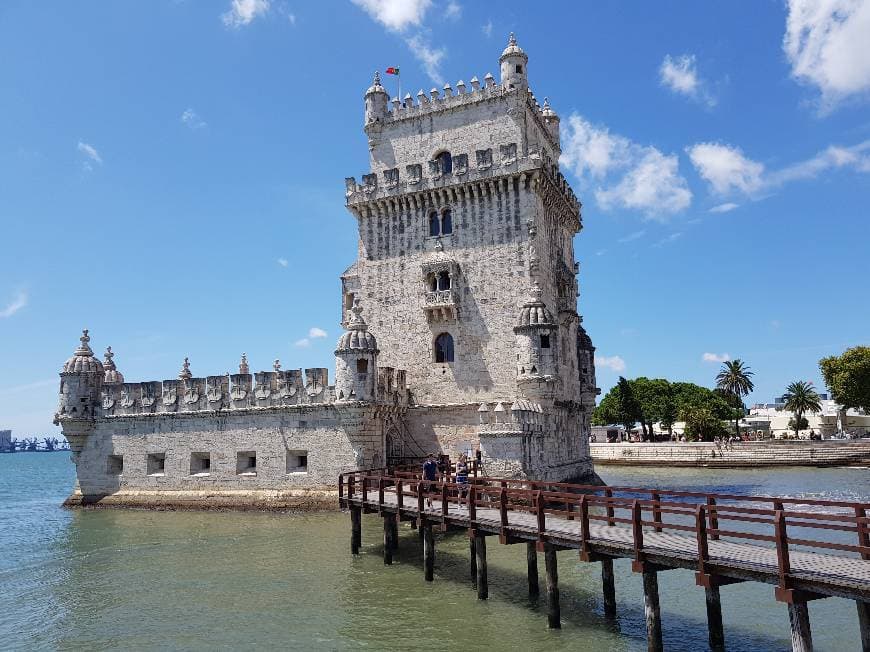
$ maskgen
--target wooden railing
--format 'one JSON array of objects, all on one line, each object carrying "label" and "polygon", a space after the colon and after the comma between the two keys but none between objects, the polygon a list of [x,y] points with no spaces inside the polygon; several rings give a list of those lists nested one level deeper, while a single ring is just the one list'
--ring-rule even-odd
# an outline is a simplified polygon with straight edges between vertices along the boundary
[{"label": "wooden railing", "polygon": [[[709,582],[710,542],[724,538],[753,542],[775,550],[779,577],[778,596],[789,603],[793,587],[790,557],[797,548],[830,551],[866,560],[870,559],[870,504],[791,497],[753,496],[627,487],[607,487],[470,476],[467,484],[458,484],[451,473],[434,482],[423,480],[419,472],[375,469],[343,474],[339,477],[339,495],[343,506],[358,500],[380,512],[385,508],[385,492],[395,493],[398,511],[410,511],[430,519],[435,515],[423,505],[428,497],[440,501],[440,519],[445,526],[452,519],[458,525],[477,526],[479,508],[498,510],[498,524],[488,521],[486,525],[499,527],[505,532],[518,524],[511,521],[511,513],[523,512],[535,515],[535,533],[523,525],[523,534],[536,536],[541,542],[553,538],[565,539],[571,536],[547,530],[549,518],[579,520],[579,546],[582,557],[589,559],[592,553],[592,534],[590,524],[596,522],[608,527],[630,528],[634,562],[642,564],[648,551],[643,538],[649,533],[674,532],[693,537],[697,543],[698,583]],[[450,505],[467,507],[467,515],[450,514]]]}]

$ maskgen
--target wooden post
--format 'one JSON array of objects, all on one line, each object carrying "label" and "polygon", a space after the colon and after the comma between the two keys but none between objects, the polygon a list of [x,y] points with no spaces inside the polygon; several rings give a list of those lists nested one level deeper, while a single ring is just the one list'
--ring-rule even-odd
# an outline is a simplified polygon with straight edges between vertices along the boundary
[{"label": "wooden post", "polygon": [[385,565],[391,565],[392,561],[394,546],[392,539],[393,535],[392,523],[394,516],[390,514],[384,514],[383,517],[384,541],[383,552],[383,560]]},{"label": "wooden post", "polygon": [[616,618],[616,613],[615,580],[613,566],[613,559],[609,557],[605,557],[601,559],[601,568],[604,608],[605,618],[612,619]]},{"label": "wooden post", "polygon": [[472,588],[477,589],[477,564],[476,541],[474,536],[469,536],[470,560],[470,576],[472,584]]},{"label": "wooden post", "polygon": [[725,650],[724,637],[724,632],[721,607],[720,590],[718,585],[713,580],[710,586],[705,587],[706,608],[708,627],[708,639],[711,650],[716,651]]},{"label": "wooden post", "polygon": [[477,591],[478,599],[482,600],[486,600],[488,596],[487,565],[486,552],[486,540],[484,536],[476,534],[474,538],[476,557],[477,583]]},{"label": "wooden post", "polygon": [[657,572],[649,567],[649,565],[645,565],[643,572],[644,604],[645,617],[647,632],[648,652],[662,652],[663,648],[662,635],[658,589]]},{"label": "wooden post", "polygon": [[793,652],[812,652],[813,648],[809,616],[808,610],[808,606],[806,602],[794,602],[788,604],[789,619],[791,627],[792,647]]},{"label": "wooden post", "polygon": [[[661,500],[661,495],[656,492],[652,492],[651,497],[654,502],[652,509],[653,522],[658,523],[662,522],[661,506],[659,504]],[[658,526],[658,525],[654,527],[654,531],[658,533],[663,532],[663,528]]]},{"label": "wooden post", "polygon": [[351,553],[358,556],[361,544],[361,508],[352,506],[350,509],[351,523]]},{"label": "wooden post", "polygon": [[[709,529],[717,531],[719,526],[718,523],[718,514],[715,508],[716,504],[715,498],[711,496],[707,496],[707,500],[706,502],[708,507],[707,511],[709,520],[708,525]],[[718,540],[719,538],[718,532],[709,533],[709,539],[714,540]],[[713,509],[709,509],[709,507],[713,507]]]},{"label": "wooden post", "polygon": [[539,584],[537,558],[537,551],[535,542],[527,542],[527,570],[529,597],[536,598],[539,596]]},{"label": "wooden post", "polygon": [[399,530],[398,526],[399,522],[399,514],[394,514],[390,519],[391,536],[392,550],[394,551],[398,550],[399,536]]},{"label": "wooden post", "polygon": [[870,652],[870,603],[860,601],[856,601],[858,613],[860,631],[862,647],[862,652]]},{"label": "wooden post", "polygon": [[424,579],[429,582],[433,581],[434,577],[435,545],[431,522],[424,522],[422,527],[424,548]]},{"label": "wooden post", "polygon": [[[613,505],[610,501],[606,501],[606,514],[608,518],[607,525],[610,526],[615,526],[613,519],[615,511]],[[610,488],[605,488],[604,493],[606,498],[613,498],[613,493]]]},{"label": "wooden post", "polygon": [[558,629],[561,627],[559,597],[557,560],[555,547],[550,543],[545,543],[544,548],[547,591],[548,605],[548,627],[551,629]]}]

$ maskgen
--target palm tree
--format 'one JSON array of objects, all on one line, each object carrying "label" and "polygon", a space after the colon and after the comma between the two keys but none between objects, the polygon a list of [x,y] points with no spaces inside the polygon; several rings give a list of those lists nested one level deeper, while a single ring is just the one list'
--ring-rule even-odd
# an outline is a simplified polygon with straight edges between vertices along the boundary
[{"label": "palm tree", "polygon": [[[717,388],[734,397],[737,403],[742,404],[742,397],[747,395],[754,390],[754,385],[751,378],[755,373],[739,359],[729,361],[725,361],[721,370],[716,377]],[[735,428],[736,434],[739,438],[739,420],[740,416],[739,412],[735,410]]]},{"label": "palm tree", "polygon": [[803,416],[807,412],[816,413],[821,411],[821,406],[820,397],[813,387],[812,383],[803,381],[795,381],[788,385],[785,393],[783,397],[785,400],[785,409],[795,413],[794,427],[795,431],[795,438],[797,438]]}]

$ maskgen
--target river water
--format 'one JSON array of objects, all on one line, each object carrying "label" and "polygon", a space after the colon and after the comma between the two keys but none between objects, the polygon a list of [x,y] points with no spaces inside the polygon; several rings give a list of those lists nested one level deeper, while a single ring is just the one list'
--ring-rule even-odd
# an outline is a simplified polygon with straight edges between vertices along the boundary
[{"label": "river water", "polygon": [[[551,632],[546,626],[546,599],[528,600],[525,576],[525,546],[500,546],[492,538],[488,547],[490,600],[478,601],[468,579],[468,542],[462,535],[437,535],[435,582],[424,583],[416,533],[401,525],[400,549],[392,567],[385,568],[381,558],[382,526],[377,515],[363,516],[363,553],[355,559],[349,552],[349,516],[337,512],[310,514],[159,512],[124,510],[67,511],[59,506],[73,485],[74,473],[68,453],[0,455],[0,650],[202,650],[247,648],[325,650],[563,650],[646,650],[641,581],[625,559],[615,561],[619,620],[613,624],[604,620],[598,564],[581,564],[572,551],[558,553],[563,629]],[[792,495],[870,501],[870,471],[865,469],[663,470],[602,466],[597,470],[608,484],[709,490],[733,493]],[[771,586],[746,582],[721,589],[728,650],[790,650],[787,608],[774,600]],[[707,650],[704,595],[689,571],[672,570],[659,575],[665,648],[684,651]],[[816,649],[840,652],[860,649],[855,603],[833,598],[809,603]]]}]

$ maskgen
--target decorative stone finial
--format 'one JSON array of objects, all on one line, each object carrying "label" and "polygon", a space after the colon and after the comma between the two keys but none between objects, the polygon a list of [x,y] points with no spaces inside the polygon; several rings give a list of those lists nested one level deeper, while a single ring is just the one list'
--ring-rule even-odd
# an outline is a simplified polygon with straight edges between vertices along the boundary
[{"label": "decorative stone finial", "polygon": [[348,319],[347,330],[367,330],[367,325],[362,315],[363,308],[358,297],[354,297],[353,305],[350,310],[352,314]]},{"label": "decorative stone finial", "polygon": [[88,329],[83,329],[82,334],[80,338],[80,345],[75,352],[76,355],[93,355],[93,351],[91,349],[89,345],[90,338]]},{"label": "decorative stone finial", "polygon": [[379,72],[377,69],[374,73],[373,84],[373,86],[380,86],[381,82]]},{"label": "decorative stone finial", "polygon": [[541,302],[543,292],[542,290],[536,281],[530,289],[529,293],[531,301],[537,303]]},{"label": "decorative stone finial", "polygon": [[189,358],[185,356],[182,368],[178,376],[180,380],[186,380],[192,378],[192,374],[190,368]]},{"label": "decorative stone finial", "polygon": [[239,374],[245,375],[250,373],[248,362],[246,355],[246,353],[243,353],[240,360],[239,369]]},{"label": "decorative stone finial", "polygon": [[518,44],[517,43],[514,32],[510,32],[509,37],[508,46],[515,46]]},{"label": "decorative stone finial", "polygon": [[108,346],[104,355],[104,370],[115,370],[116,368],[115,364],[113,361],[114,354],[112,350],[111,346]]},{"label": "decorative stone finial", "polygon": [[273,364],[273,368],[275,372],[279,372],[281,369],[281,364],[279,359],[275,359]]}]

